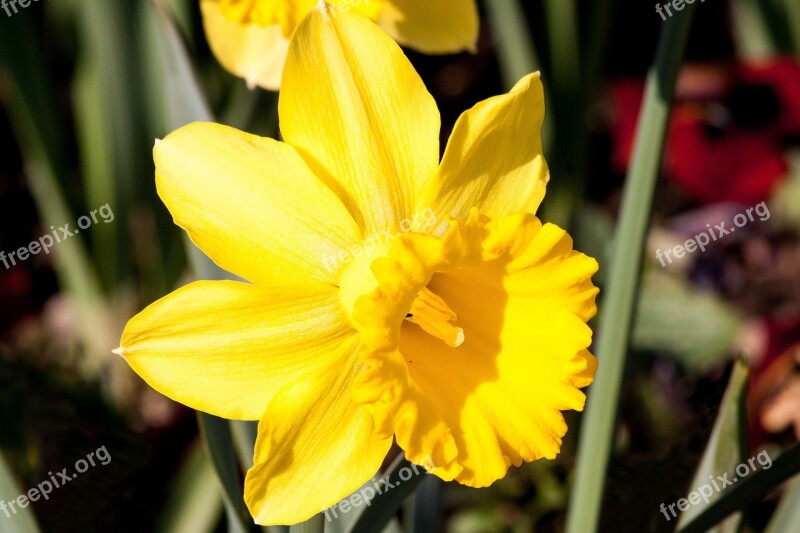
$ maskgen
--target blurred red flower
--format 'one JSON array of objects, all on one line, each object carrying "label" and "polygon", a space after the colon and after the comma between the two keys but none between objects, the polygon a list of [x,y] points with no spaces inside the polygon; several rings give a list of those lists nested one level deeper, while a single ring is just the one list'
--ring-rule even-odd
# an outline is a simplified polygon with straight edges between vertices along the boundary
[{"label": "blurred red flower", "polygon": [[[719,65],[693,65],[686,67],[681,74],[664,156],[663,171],[666,177],[689,197],[701,203],[732,202],[754,204],[766,198],[776,183],[786,174],[788,167],[784,154],[785,146],[800,135],[800,64],[794,58],[777,58],[766,62]],[[615,171],[624,173],[630,160],[639,112],[644,92],[644,80],[630,78],[615,81],[611,93],[616,118],[612,133],[612,164]]]}]

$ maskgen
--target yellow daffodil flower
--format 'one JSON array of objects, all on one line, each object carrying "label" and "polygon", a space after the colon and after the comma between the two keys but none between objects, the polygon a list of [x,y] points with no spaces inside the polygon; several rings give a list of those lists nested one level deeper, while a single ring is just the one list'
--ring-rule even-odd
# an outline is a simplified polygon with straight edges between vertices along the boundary
[{"label": "yellow daffodil flower", "polygon": [[[257,86],[271,90],[280,89],[281,76],[291,36],[300,21],[317,4],[319,0],[200,0],[205,31],[211,49],[224,68],[236,76],[244,78],[251,89]],[[327,0],[332,6],[328,16],[335,17],[348,12],[365,15],[374,21],[399,43],[422,52],[432,54],[451,53],[475,49],[478,34],[479,20],[475,0]]]},{"label": "yellow daffodil flower", "polygon": [[279,107],[283,143],[210,123],[194,123],[171,133],[154,148],[158,192],[178,224],[216,264],[248,281],[195,281],[149,306],[127,323],[118,352],[154,389],[193,408],[230,419],[260,420],[254,463],[246,478],[245,499],[258,524],[296,524],[336,503],[375,475],[395,439],[411,462],[433,465],[433,474],[477,488],[503,477],[510,465],[556,456],[567,428],[560,410],[582,410],[585,397],[579,389],[591,383],[596,367],[587,320],[595,314],[594,260],[573,250],[571,238],[562,230],[535,217],[549,177],[539,137],[544,115],[543,89],[538,74],[526,75],[509,93],[481,102],[460,117],[439,163],[439,113],[433,99],[399,47],[367,18],[348,13],[333,18],[318,8],[300,24],[289,48]]}]

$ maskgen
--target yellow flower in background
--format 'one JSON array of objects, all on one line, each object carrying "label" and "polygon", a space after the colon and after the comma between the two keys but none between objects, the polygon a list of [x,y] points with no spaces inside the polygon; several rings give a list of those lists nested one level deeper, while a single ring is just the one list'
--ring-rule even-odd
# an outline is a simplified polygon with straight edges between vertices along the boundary
[{"label": "yellow flower in background", "polygon": [[[316,6],[319,0],[200,0],[206,36],[212,51],[224,68],[236,76],[244,78],[251,89],[257,86],[271,90],[280,89],[281,75],[292,33],[303,17]],[[329,12],[329,17],[336,17],[343,13],[352,12],[366,16],[374,21],[399,43],[422,52],[432,54],[451,53],[474,49],[477,41],[479,22],[475,0],[328,0],[333,7]]]},{"label": "yellow flower in background", "polygon": [[127,324],[118,352],[155,390],[196,409],[230,419],[260,420],[253,467],[246,476],[245,499],[258,524],[295,524],[338,502],[376,474],[395,437],[409,461],[433,465],[434,475],[480,488],[504,476],[510,465],[557,455],[567,427],[560,410],[581,409],[596,367],[587,320],[595,314],[594,260],[574,250],[566,232],[533,216],[544,196],[549,174],[542,154],[543,90],[538,74],[527,75],[509,93],[481,102],[460,117],[439,162],[439,115],[435,102],[398,46],[367,18],[345,13],[335,17],[314,9],[298,27],[289,48],[279,105],[282,142],[250,135],[222,125],[195,123],[173,132],[154,148],[158,192],[176,221],[217,265],[249,281],[197,281],[148,306]]}]

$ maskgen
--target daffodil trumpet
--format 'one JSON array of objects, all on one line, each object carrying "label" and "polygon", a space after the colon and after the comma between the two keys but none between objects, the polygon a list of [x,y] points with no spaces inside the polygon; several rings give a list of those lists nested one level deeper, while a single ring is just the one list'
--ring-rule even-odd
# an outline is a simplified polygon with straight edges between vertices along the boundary
[{"label": "daffodil trumpet", "polygon": [[[247,281],[196,281],[147,306],[126,325],[118,352],[151,387],[192,408],[230,419],[260,420],[253,467],[247,472],[244,499],[259,524],[297,524],[340,500],[376,475],[394,439],[412,463],[429,459],[435,476],[480,488],[504,476],[510,466],[557,455],[567,428],[561,410],[581,410],[596,369],[587,322],[595,313],[594,260],[576,251],[565,231],[536,217],[549,177],[540,135],[544,114],[544,95],[538,73],[523,77],[510,92],[479,103],[459,117],[440,162],[438,146],[440,119],[435,102],[397,44],[367,18],[348,12],[326,17],[325,8],[312,10],[298,27],[289,46],[279,103],[282,142],[211,123],[193,123],[170,134],[154,148],[157,191],[178,224],[216,264]],[[386,230],[395,236],[355,255],[352,248]],[[430,224],[413,215],[429,208],[440,223]],[[323,258],[351,252],[332,269]],[[415,221],[402,232],[402,220]]]}]

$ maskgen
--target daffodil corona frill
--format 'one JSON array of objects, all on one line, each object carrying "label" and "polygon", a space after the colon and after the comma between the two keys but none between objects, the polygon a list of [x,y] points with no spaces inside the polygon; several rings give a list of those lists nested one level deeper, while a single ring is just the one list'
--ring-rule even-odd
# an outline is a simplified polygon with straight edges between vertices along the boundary
[{"label": "daffodil corona frill", "polygon": [[[587,350],[592,334],[585,322],[595,314],[594,260],[573,250],[567,233],[534,217],[549,178],[539,137],[545,109],[539,74],[527,75],[507,94],[485,100],[460,116],[439,163],[439,114],[434,101],[398,46],[367,18],[347,13],[333,18],[315,9],[299,26],[290,45],[279,105],[282,142],[250,135],[222,125],[195,122],[172,133],[154,147],[158,192],[176,221],[216,264],[248,281],[195,281],[151,305],[127,323],[118,352],[156,390],[190,407],[230,419],[261,420],[253,465],[246,478],[245,499],[260,524],[295,524],[336,503],[376,474],[394,439],[413,463],[429,457],[436,476],[479,488],[504,476],[510,465],[557,456],[566,427],[561,411],[584,408],[583,388],[592,381],[597,362]],[[433,212],[440,223],[429,224],[413,214]],[[331,269],[330,257],[342,258]]]},{"label": "daffodil corona frill", "polygon": [[[291,36],[301,19],[318,4],[318,0],[200,0],[205,31],[211,49],[224,68],[235,75],[245,79],[250,88],[260,87],[272,90],[280,88],[281,76]],[[477,41],[479,21],[475,0],[328,0],[330,17],[336,17],[349,12],[361,14],[373,20],[399,43],[424,53],[434,54],[451,53],[474,49]]]}]

